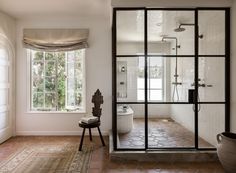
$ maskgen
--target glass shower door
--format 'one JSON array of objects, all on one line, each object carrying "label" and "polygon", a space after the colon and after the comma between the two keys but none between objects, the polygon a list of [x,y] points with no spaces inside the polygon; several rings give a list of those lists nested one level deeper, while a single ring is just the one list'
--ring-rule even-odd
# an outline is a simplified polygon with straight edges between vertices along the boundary
[{"label": "glass shower door", "polygon": [[116,67],[116,122],[117,149],[135,149],[139,150],[141,149],[145,149],[145,109],[144,100],[145,96],[144,73],[145,68],[144,64],[145,60],[144,55],[144,10],[121,10],[117,11],[116,28],[116,55],[115,59]]},{"label": "glass shower door", "polygon": [[147,57],[148,85],[147,89],[148,97],[148,148],[154,149],[175,148],[194,148],[195,144],[195,123],[195,116],[193,106],[195,84],[194,86],[195,68],[194,64],[195,62],[194,35],[195,28],[194,11],[174,10],[170,10],[148,10],[148,27],[147,31],[148,35],[148,53]]},{"label": "glass shower door", "polygon": [[[225,115],[226,109],[225,104],[227,99],[226,96],[226,88],[227,74],[226,64],[228,59],[226,47],[227,42],[226,39],[226,10],[199,10],[198,13],[199,33],[201,36],[199,39],[199,55],[198,62],[199,70],[198,68],[199,85],[199,103],[198,122],[198,134],[199,138],[198,142],[199,148],[215,148],[217,143],[216,138],[217,134],[225,131],[225,127],[226,123]],[[200,139],[204,139],[208,143],[203,143]]]}]

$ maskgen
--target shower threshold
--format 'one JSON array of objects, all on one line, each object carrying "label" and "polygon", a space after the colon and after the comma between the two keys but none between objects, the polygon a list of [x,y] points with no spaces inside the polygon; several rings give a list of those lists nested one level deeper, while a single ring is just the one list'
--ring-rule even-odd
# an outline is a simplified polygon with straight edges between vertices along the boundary
[{"label": "shower threshold", "polygon": [[219,161],[216,151],[208,151],[186,150],[180,151],[160,150],[156,150],[136,151],[115,151],[113,145],[113,140],[112,131],[109,136],[109,154],[110,160],[115,161],[129,161],[150,162],[166,162],[170,163],[179,162],[212,162]]}]

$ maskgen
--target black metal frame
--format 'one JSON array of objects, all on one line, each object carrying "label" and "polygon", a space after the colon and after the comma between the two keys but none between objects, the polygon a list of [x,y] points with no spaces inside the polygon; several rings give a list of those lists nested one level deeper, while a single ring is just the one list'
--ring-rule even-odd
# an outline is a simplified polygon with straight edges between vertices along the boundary
[{"label": "black metal frame", "polygon": [[[148,147],[148,104],[193,104],[188,102],[148,102],[147,95],[147,61],[148,57],[156,56],[157,57],[176,57],[176,55],[148,55],[148,43],[147,36],[148,32],[147,23],[147,15],[148,11],[154,10],[173,11],[190,11],[194,12],[194,29],[194,44],[195,50],[194,55],[178,55],[178,57],[185,57],[194,58],[195,78],[195,95],[194,106],[195,110],[199,110],[198,109],[199,104],[221,104],[225,105],[225,131],[228,132],[230,131],[230,8],[214,7],[184,8],[161,8],[129,7],[122,7],[118,8],[113,8],[112,34],[112,98],[112,109],[113,111],[112,124],[113,142],[114,150],[121,151],[133,151],[156,150],[177,150],[181,151],[190,150],[196,151],[197,150],[215,150],[215,148],[199,148],[198,143],[198,111],[194,112],[195,120],[195,143],[193,147],[174,147],[152,148]],[[145,59],[145,73],[144,71],[145,79],[145,102],[118,102],[116,94],[117,93],[116,86],[116,79],[117,81],[116,72],[116,57],[139,57],[140,55],[117,55],[116,48],[117,35],[116,34],[116,19],[117,11],[133,11],[142,10],[144,11],[144,54],[142,55]],[[117,148],[117,104],[143,104],[145,107],[145,148]],[[197,96],[198,90],[198,57],[218,57],[225,58],[225,102],[198,102]],[[198,12],[205,10],[209,11],[212,10],[220,10],[225,11],[225,55],[199,55],[199,42],[198,35],[199,37],[198,22]]]}]

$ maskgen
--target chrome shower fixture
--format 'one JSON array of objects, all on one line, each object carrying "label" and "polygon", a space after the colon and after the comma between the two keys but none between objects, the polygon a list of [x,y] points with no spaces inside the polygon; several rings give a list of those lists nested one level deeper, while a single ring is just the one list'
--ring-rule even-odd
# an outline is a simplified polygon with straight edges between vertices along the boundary
[{"label": "chrome shower fixture", "polygon": [[183,23],[181,24],[180,24],[178,28],[174,29],[175,32],[182,32],[186,30],[184,27],[181,26],[193,26],[196,24],[189,24]]},{"label": "chrome shower fixture", "polygon": [[[181,26],[195,26],[195,24],[191,24],[183,23],[179,25],[179,27],[174,29],[175,32],[182,32],[186,30],[187,29]],[[202,34],[198,36],[200,39],[203,39],[203,34]]]},{"label": "chrome shower fixture", "polygon": [[198,36],[200,39],[203,39],[203,34],[202,34]]},{"label": "chrome shower fixture", "polygon": [[[164,41],[169,39],[170,40],[176,40],[176,44],[175,48],[179,48],[182,46],[178,45],[177,37],[171,37],[163,36],[161,41],[164,42]],[[176,49],[176,50],[177,50],[178,49]]]},{"label": "chrome shower fixture", "polygon": [[182,85],[182,83],[177,81],[179,80],[178,79],[179,75],[177,74],[178,70],[178,48],[180,48],[180,45],[178,45],[178,38],[176,37],[162,37],[162,41],[164,41],[168,39],[171,40],[175,40],[175,56],[176,54],[175,61],[175,67],[174,78],[174,82],[172,82],[173,86],[172,102],[173,101],[175,101],[175,95],[177,99],[177,101],[179,101],[179,96],[178,87],[177,89],[178,85]]}]

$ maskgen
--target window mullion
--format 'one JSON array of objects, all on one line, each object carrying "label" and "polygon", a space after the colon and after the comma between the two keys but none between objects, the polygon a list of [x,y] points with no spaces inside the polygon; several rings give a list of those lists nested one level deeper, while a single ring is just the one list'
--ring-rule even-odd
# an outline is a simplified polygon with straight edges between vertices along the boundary
[{"label": "window mullion", "polygon": [[31,107],[35,108],[34,107],[33,102],[34,95],[33,88],[33,75],[32,71],[33,67],[32,69],[33,65],[33,62],[32,51],[28,52],[30,53],[30,62],[31,66],[30,67],[30,77],[31,91],[30,89],[31,94],[30,92],[31,98]]},{"label": "window mullion", "polygon": [[73,75],[74,81],[74,109],[76,106],[76,81],[77,83],[76,76],[76,64],[75,55],[75,51],[73,55],[74,59],[74,77]]},{"label": "window mullion", "polygon": [[46,78],[45,80],[46,76],[46,70],[45,65],[46,67],[45,62],[46,64],[45,57],[46,53],[44,51],[43,53],[43,63],[44,61],[43,65],[44,63],[43,70],[43,75],[44,73],[43,82],[43,94],[44,98],[42,99],[44,100],[43,105],[43,109],[46,109],[45,104],[46,95],[45,90],[46,90],[45,87],[46,81],[45,83]]},{"label": "window mullion", "polygon": [[68,101],[67,103],[68,99],[68,54],[69,53],[65,52],[65,71],[66,75],[65,86],[65,107],[67,110],[68,106]]},{"label": "window mullion", "polygon": [[150,60],[149,58],[148,65],[148,73],[149,71],[148,78],[148,82],[149,84],[147,90],[148,88],[148,93],[149,93],[148,97],[148,101],[150,101],[151,93],[150,88],[151,90],[150,79],[150,73],[151,75],[150,66],[151,68],[150,64]]},{"label": "window mullion", "polygon": [[55,74],[55,92],[54,90],[55,96],[55,100],[56,104],[55,102],[56,110],[57,112],[58,110],[58,59],[59,58],[55,57],[55,51],[53,54],[55,61],[55,69],[56,67],[55,71],[56,69]]}]

